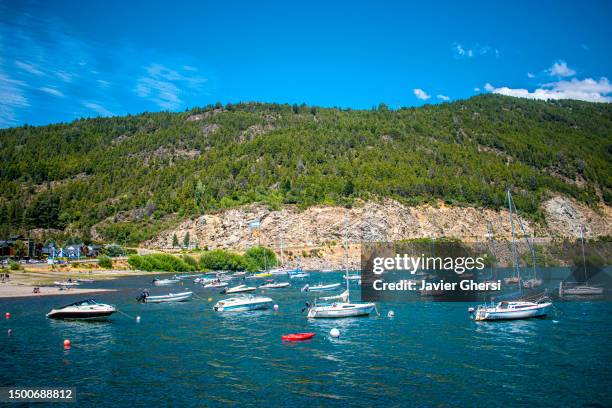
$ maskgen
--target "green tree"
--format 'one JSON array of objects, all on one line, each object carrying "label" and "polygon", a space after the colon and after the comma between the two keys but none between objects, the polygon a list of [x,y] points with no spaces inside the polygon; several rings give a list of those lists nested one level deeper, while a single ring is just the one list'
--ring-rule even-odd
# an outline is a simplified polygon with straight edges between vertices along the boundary
[{"label": "green tree", "polygon": [[113,264],[111,258],[105,255],[101,255],[98,259],[98,263],[100,267],[107,269],[111,269],[113,266]]},{"label": "green tree", "polygon": [[172,246],[175,248],[179,247],[179,243],[178,239],[176,235],[176,233],[174,233],[172,239]]},{"label": "green tree", "polygon": [[184,237],[183,243],[183,247],[185,248],[189,248],[190,244],[190,235],[189,231],[187,231]]}]

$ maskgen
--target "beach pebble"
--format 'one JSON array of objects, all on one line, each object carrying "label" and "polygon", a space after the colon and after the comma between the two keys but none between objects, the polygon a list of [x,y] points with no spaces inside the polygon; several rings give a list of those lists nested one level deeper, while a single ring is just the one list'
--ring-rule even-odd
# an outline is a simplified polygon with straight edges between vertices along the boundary
[{"label": "beach pebble", "polygon": [[330,335],[335,338],[338,338],[340,335],[340,331],[336,328],[332,328],[330,331]]}]

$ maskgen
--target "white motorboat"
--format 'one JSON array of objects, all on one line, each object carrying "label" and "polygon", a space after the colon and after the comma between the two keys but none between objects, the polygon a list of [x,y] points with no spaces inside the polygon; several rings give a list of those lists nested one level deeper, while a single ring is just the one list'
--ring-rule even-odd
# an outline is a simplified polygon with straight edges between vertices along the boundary
[{"label": "white motorboat", "polygon": [[302,288],[302,292],[314,292],[331,291],[335,290],[341,286],[341,284],[339,283],[335,283],[333,284],[319,285],[311,286],[307,284]]},{"label": "white motorboat", "polygon": [[53,283],[57,286],[65,287],[78,286],[80,285],[80,283],[76,281],[70,280],[66,281],[56,281]]},{"label": "white motorboat", "polygon": [[243,293],[252,292],[256,290],[256,287],[252,287],[245,285],[240,285],[233,287],[224,289],[222,293],[227,294],[239,293]]},{"label": "white motorboat", "polygon": [[79,283],[91,283],[96,282],[92,279],[84,278],[78,278],[76,281]]},{"label": "white motorboat", "polygon": [[559,297],[574,296],[596,296],[604,294],[604,288],[599,286],[585,285],[576,285],[567,287],[563,282],[560,282],[559,289]]},{"label": "white motorboat", "polygon": [[[307,302],[308,313],[307,318],[341,318],[363,316],[369,316],[376,307],[375,303],[354,303],[350,301],[349,279],[346,279],[346,290],[338,298],[339,302],[318,304],[316,301],[312,305]],[[348,228],[347,223],[348,221],[345,217],[345,232],[344,245],[345,265],[348,265],[348,240],[346,233]],[[334,300],[333,297],[320,298],[325,301]],[[348,277],[348,267],[345,271],[345,277]],[[336,283],[337,287],[341,285]]]},{"label": "white motorboat", "polygon": [[207,278],[199,277],[193,280],[193,283],[202,284],[206,284],[211,282],[215,280],[211,278]]},{"label": "white motorboat", "polygon": [[285,275],[287,272],[282,268],[272,268],[274,269],[270,269],[269,272],[270,273],[273,275]]},{"label": "white motorboat", "polygon": [[173,277],[180,280],[187,279],[192,279],[192,278],[196,279],[200,277],[200,274],[185,274],[181,275],[176,275]]},{"label": "white motorboat", "polygon": [[203,285],[204,288],[223,288],[228,286],[228,282],[226,282],[218,280],[218,281],[209,282],[209,283]]},{"label": "white motorboat", "polygon": [[357,281],[361,280],[361,275],[357,274],[353,275],[344,276],[343,278],[350,281]]},{"label": "white motorboat", "polygon": [[479,305],[473,312],[475,321],[495,320],[509,320],[522,319],[545,316],[552,305],[550,301],[533,302],[527,301],[503,301],[496,304],[488,305]]},{"label": "white motorboat", "polygon": [[157,279],[153,279],[152,283],[157,286],[165,286],[172,285],[176,284],[180,282],[180,280],[175,278],[165,279],[159,279],[155,278]]},{"label": "white motorboat", "polygon": [[113,306],[106,304],[98,303],[93,299],[88,299],[82,301],[76,302],[58,309],[51,310],[46,316],[52,319],[77,320],[105,320],[117,310]]},{"label": "white motorboat", "polygon": [[271,298],[267,297],[247,295],[233,297],[221,300],[214,305],[213,310],[218,312],[231,311],[248,311],[264,309],[268,308],[273,301]]},{"label": "white motorboat", "polygon": [[167,295],[150,296],[147,291],[143,291],[143,293],[136,299],[139,301],[145,303],[160,303],[181,302],[189,300],[192,296],[194,292],[171,293]]},{"label": "white motorboat", "polygon": [[259,286],[259,289],[278,289],[285,288],[290,286],[290,282],[270,282]]},{"label": "white motorboat", "polygon": [[290,279],[297,279],[308,278],[309,276],[309,274],[304,272],[297,272],[295,273],[290,273],[289,275]]},{"label": "white motorboat", "polygon": [[247,273],[246,271],[241,271],[233,273],[232,277],[244,277],[248,274]]}]

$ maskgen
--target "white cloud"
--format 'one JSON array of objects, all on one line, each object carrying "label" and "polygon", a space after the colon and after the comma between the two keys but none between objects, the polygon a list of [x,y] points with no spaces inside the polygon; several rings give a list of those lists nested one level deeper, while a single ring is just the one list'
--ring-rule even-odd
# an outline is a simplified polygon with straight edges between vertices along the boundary
[{"label": "white cloud", "polygon": [[114,116],[113,112],[110,111],[101,105],[96,103],[90,102],[84,102],[83,105],[87,108],[97,113],[102,116]]},{"label": "white cloud", "polygon": [[438,94],[436,97],[441,100],[446,101],[450,100],[451,99],[447,96],[442,94]]},{"label": "white cloud", "polygon": [[77,75],[72,73],[71,73],[61,70],[60,70],[54,73],[59,77],[59,78],[65,82],[72,82],[73,78]]},{"label": "white cloud", "polygon": [[417,88],[413,90],[414,95],[418,98],[422,100],[426,100],[430,99],[430,95],[429,95],[424,91],[421,89]]},{"label": "white cloud", "polygon": [[495,89],[490,83],[486,83],[484,86],[484,89],[487,91],[491,92],[495,90]]},{"label": "white cloud", "polygon": [[535,75],[533,73],[529,72],[527,74],[528,79],[529,78],[535,78]]},{"label": "white cloud", "polygon": [[598,80],[588,78],[581,80],[574,78],[569,81],[565,80],[544,84],[539,88],[531,92],[529,90],[520,88],[516,89],[505,87],[496,88],[491,86],[489,91],[498,94],[524,98],[545,100],[552,99],[556,100],[561,99],[572,99],[593,102],[612,102],[612,85],[607,78],[603,77]]},{"label": "white cloud", "polygon": [[480,92],[480,88],[479,87],[475,87],[474,90],[476,92]]},{"label": "white cloud", "polygon": [[[184,75],[175,70],[159,64],[151,64],[145,68],[147,75],[140,77],[137,82],[134,92],[140,97],[149,99],[162,108],[170,110],[174,110],[180,108],[183,102],[180,96],[189,90],[198,90],[208,79],[196,76]],[[194,71],[195,67],[191,67],[186,71]]]},{"label": "white cloud", "polygon": [[101,88],[106,88],[110,86],[111,82],[104,80],[99,79],[99,80],[96,81]]},{"label": "white cloud", "polygon": [[45,75],[44,74],[36,65],[29,63],[24,62],[17,60],[16,59],[15,64],[18,68],[19,68],[31,74],[39,76]]},{"label": "white cloud", "polygon": [[60,91],[55,88],[51,87],[41,87],[40,90],[48,94],[58,97],[64,97],[64,94]]},{"label": "white cloud", "polygon": [[0,127],[7,127],[15,125],[17,122],[16,110],[30,105],[24,93],[23,88],[25,87],[25,83],[11,78],[0,70]]},{"label": "white cloud", "polygon": [[493,47],[486,45],[475,44],[468,47],[456,42],[451,47],[454,57],[459,59],[464,58],[472,58],[476,56],[483,56],[489,54],[493,55],[497,58],[499,58],[500,54],[499,50]]},{"label": "white cloud", "polygon": [[556,61],[548,71],[549,75],[553,76],[564,77],[574,76],[576,73],[576,71],[568,67],[567,63],[565,61],[559,60],[560,61]]}]

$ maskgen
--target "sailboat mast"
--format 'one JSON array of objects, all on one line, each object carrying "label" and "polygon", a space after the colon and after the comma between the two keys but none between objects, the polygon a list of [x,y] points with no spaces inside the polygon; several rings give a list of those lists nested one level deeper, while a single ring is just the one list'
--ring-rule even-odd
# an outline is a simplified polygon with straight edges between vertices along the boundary
[{"label": "sailboat mast", "polygon": [[580,229],[580,234],[582,249],[583,267],[585,280],[585,284],[587,284],[588,280],[586,266],[585,254],[584,247],[584,235],[583,230],[584,226],[581,226]]},{"label": "sailboat mast", "polygon": [[345,273],[345,277],[347,296],[349,295],[349,290],[348,267],[348,219],[345,214],[344,223],[344,255]]},{"label": "sailboat mast", "polygon": [[516,276],[520,278],[518,266],[518,257],[515,240],[515,232],[513,216],[512,201],[510,190],[507,190],[507,194],[509,213],[509,217],[511,226],[512,240],[512,250],[514,267]]}]

